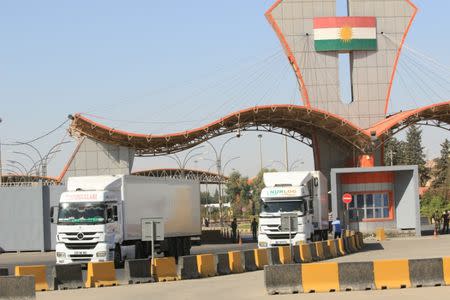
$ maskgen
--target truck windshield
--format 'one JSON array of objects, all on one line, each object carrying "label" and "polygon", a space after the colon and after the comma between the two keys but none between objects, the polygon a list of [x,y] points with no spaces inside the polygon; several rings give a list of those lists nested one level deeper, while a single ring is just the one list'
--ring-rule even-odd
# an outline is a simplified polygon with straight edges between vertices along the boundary
[{"label": "truck windshield", "polygon": [[58,214],[58,224],[70,224],[105,224],[105,205],[98,203],[88,203],[84,202],[82,203],[64,203],[60,204]]},{"label": "truck windshield", "polygon": [[265,198],[263,202],[261,208],[263,212],[267,213],[288,212],[293,212],[298,211],[302,216],[306,211],[306,202],[301,198],[288,198],[284,199],[284,198],[269,199]]}]

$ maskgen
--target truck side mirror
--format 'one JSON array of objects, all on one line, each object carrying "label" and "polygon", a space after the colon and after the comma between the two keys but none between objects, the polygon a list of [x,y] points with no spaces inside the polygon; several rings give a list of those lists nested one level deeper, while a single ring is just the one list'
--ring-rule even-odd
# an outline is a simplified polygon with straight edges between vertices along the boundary
[{"label": "truck side mirror", "polygon": [[114,221],[118,221],[118,211],[117,206],[113,206],[113,217]]},{"label": "truck side mirror", "polygon": [[107,212],[106,210],[107,215],[106,218],[108,223],[110,223],[113,219],[113,212],[112,208],[107,208]]},{"label": "truck side mirror", "polygon": [[50,222],[53,224],[55,224],[57,219],[58,209],[58,207],[57,206],[53,206],[51,207],[50,208]]}]

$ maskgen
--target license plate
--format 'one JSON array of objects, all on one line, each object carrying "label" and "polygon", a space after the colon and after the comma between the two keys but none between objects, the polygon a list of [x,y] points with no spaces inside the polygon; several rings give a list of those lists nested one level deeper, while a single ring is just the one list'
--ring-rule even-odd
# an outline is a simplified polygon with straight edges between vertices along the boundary
[{"label": "license plate", "polygon": [[74,254],[79,255],[85,255],[88,253],[85,251],[74,251]]},{"label": "license plate", "polygon": [[275,241],[275,244],[285,244],[288,242],[284,241]]}]

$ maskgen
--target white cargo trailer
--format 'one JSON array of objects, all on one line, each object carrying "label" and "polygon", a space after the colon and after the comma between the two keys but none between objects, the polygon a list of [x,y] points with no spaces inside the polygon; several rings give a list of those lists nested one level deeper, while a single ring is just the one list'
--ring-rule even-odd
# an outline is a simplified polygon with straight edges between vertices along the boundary
[{"label": "white cargo trailer", "polygon": [[140,176],[124,175],[110,176],[97,176],[75,177],[69,178],[67,184],[67,192],[62,193],[58,209],[52,208],[51,214],[57,225],[56,259],[58,264],[64,264],[76,262],[84,262],[114,260],[117,266],[126,258],[145,258],[149,256],[151,247],[150,242],[142,241],[141,220],[148,218],[162,218],[164,225],[164,241],[157,242],[155,251],[171,256],[189,255],[191,246],[190,239],[201,235],[200,201],[200,182],[188,180],[163,179]]}]

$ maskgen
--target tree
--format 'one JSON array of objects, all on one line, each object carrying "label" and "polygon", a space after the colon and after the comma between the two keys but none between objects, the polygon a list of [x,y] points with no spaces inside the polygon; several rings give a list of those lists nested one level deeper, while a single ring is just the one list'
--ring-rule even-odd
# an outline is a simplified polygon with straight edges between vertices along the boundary
[{"label": "tree", "polygon": [[267,172],[276,172],[276,170],[274,169],[269,169],[263,168],[257,175],[250,183],[251,187],[251,191],[252,197],[251,199],[252,203],[252,214],[254,215],[259,214],[260,210],[260,206],[261,192],[264,187],[265,187],[263,179],[263,174]]},{"label": "tree", "polygon": [[231,203],[232,208],[234,216],[242,216],[242,208],[244,207],[248,208],[249,201],[251,197],[250,188],[247,177],[242,177],[238,171],[233,171],[230,175],[226,184],[226,195],[227,201]]},{"label": "tree", "polygon": [[429,190],[424,194],[420,203],[421,209],[420,207],[421,215],[428,216],[426,217],[431,218],[435,211],[438,211],[439,214],[442,214],[445,210],[449,210],[450,208],[450,203],[447,201],[445,201],[444,197],[435,190]]},{"label": "tree", "polygon": [[450,155],[450,141],[446,138],[445,141],[441,144],[441,148],[440,157],[435,159],[436,164],[435,169],[433,173],[434,179],[432,184],[432,188],[443,188],[448,187],[450,181],[449,180],[448,175]]},{"label": "tree", "polygon": [[418,127],[412,124],[408,129],[406,137],[406,141],[404,145],[403,153],[404,159],[402,164],[409,165],[418,165],[420,182],[420,186],[425,186],[430,177],[429,174],[429,170],[426,166],[425,156],[421,138],[422,130]]},{"label": "tree", "polygon": [[387,140],[384,145],[384,157],[385,165],[402,165],[404,160],[404,156],[403,154],[405,146],[405,142],[397,140],[396,138],[392,138],[388,140]]}]

